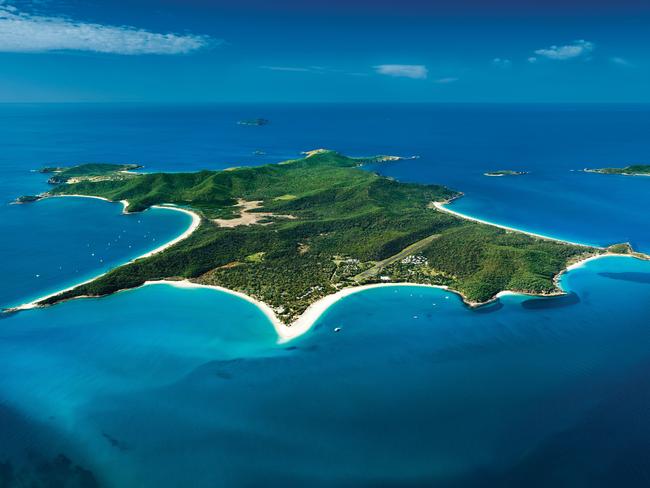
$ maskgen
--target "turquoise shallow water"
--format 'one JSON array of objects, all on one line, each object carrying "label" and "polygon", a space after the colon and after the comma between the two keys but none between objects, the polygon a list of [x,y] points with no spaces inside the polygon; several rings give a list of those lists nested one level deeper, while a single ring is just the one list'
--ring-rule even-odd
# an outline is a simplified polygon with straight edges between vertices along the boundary
[{"label": "turquoise shallow water", "polygon": [[[75,478],[77,486],[138,487],[372,486],[509,487],[644,487],[650,485],[650,376],[650,262],[607,257],[564,275],[563,284],[572,294],[551,300],[510,295],[478,311],[465,308],[456,295],[429,288],[383,288],[352,295],[331,308],[309,334],[288,344],[279,345],[271,324],[251,303],[211,290],[151,286],[96,300],[76,300],[52,308],[0,316],[0,487],[26,486],[34,479],[54,483]],[[4,232],[0,244],[0,307],[21,302],[80,281],[137,256],[180,234],[190,224],[187,215],[161,209],[124,217],[120,205],[85,199],[55,199],[22,206],[7,205],[17,195],[46,190],[45,177],[29,170],[53,163],[100,161],[145,163],[148,170],[189,170],[276,161],[315,147],[333,147],[355,155],[375,153],[421,154],[420,160],[377,166],[374,170],[409,181],[446,183],[467,193],[453,207],[471,215],[541,233],[600,245],[627,240],[642,250],[650,250],[647,178],[608,177],[570,171],[584,167],[648,162],[648,107],[307,106],[185,107],[119,106],[0,106],[0,171],[0,220]],[[482,172],[502,168],[532,171],[522,178],[485,178]],[[272,119],[265,128],[242,128],[233,121],[260,116]],[[259,148],[268,154],[251,156]]]},{"label": "turquoise shallow water", "polygon": [[[135,395],[165,387],[190,373],[201,364],[217,359],[228,360],[243,356],[251,356],[274,345],[277,339],[272,327],[257,308],[244,301],[219,292],[201,289],[179,290],[167,285],[154,285],[97,300],[78,300],[56,307],[15,314],[1,321],[0,355],[3,359],[0,377],[3,407],[22,419],[22,423],[4,426],[0,454],[20,461],[32,451],[53,457],[58,451],[86,460],[106,475],[120,466],[121,443],[113,439],[107,417],[89,412],[91,404],[100,405],[110,396]],[[134,433],[146,428],[140,419],[136,423],[126,407],[113,421],[119,417],[123,427]],[[45,440],[32,437],[31,430],[41,431],[45,428],[50,431]]]},{"label": "turquoise shallow water", "polygon": [[[23,416],[23,422],[4,429],[2,453],[13,457],[30,448],[53,453],[63,449],[110,486],[182,486],[190,478],[193,486],[260,486],[273,479],[272,486],[491,486],[613,486],[610,479],[624,477],[622,486],[645,486],[649,470],[646,457],[650,428],[645,415],[650,404],[647,392],[650,332],[645,314],[650,294],[650,264],[626,258],[605,258],[567,274],[562,283],[574,293],[575,299],[541,299],[510,295],[494,306],[477,312],[464,307],[456,295],[436,289],[403,287],[375,289],[349,296],[330,309],[310,334],[287,345],[277,345],[273,328],[255,307],[240,299],[210,290],[183,290],[160,284],[98,300],[81,300],[10,317],[0,325],[0,385],[4,407]],[[35,425],[49,428],[47,438],[35,440],[27,434]]]}]

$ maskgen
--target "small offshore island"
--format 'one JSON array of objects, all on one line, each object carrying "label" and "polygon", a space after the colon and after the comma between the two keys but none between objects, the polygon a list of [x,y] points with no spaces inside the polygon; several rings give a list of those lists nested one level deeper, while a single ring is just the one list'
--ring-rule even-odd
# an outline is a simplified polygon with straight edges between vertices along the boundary
[{"label": "small offshore island", "polygon": [[650,176],[650,165],[632,165],[622,168],[608,168],[592,169],[586,168],[582,171],[590,173],[595,173],[613,175],[640,176]]},{"label": "small offshore island", "polygon": [[257,118],[255,119],[248,119],[240,120],[236,123],[239,125],[246,126],[264,126],[269,124],[271,122],[267,119],[261,118]]},{"label": "small offshore island", "polygon": [[485,176],[492,177],[515,176],[520,176],[528,174],[529,173],[524,171],[506,170],[499,170],[497,171],[493,171],[484,173]]},{"label": "small offshore island", "polygon": [[402,283],[443,286],[459,293],[470,306],[484,304],[505,290],[538,295],[562,295],[556,279],[569,265],[596,255],[613,254],[641,255],[633,252],[628,244],[619,244],[606,249],[567,243],[468,220],[443,210],[442,204],[462,195],[444,186],[402,183],[358,167],[392,157],[351,158],[329,150],[314,150],[304,158],[268,165],[191,173],[129,173],[120,165],[104,165],[102,175],[83,166],[57,170],[71,177],[42,196],[89,196],[124,202],[126,212],[139,212],[156,205],[174,205],[201,216],[194,229],[160,252],[153,253],[115,269],[91,281],[37,301],[31,306],[43,306],[78,297],[96,297],[162,280],[184,284],[214,286],[233,291],[268,305],[279,323],[289,327],[312,305],[338,292],[376,283]]}]

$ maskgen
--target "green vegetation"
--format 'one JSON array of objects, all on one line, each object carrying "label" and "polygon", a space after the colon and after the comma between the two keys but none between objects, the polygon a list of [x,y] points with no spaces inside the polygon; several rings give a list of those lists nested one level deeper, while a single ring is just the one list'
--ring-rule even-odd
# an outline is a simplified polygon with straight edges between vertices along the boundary
[{"label": "green vegetation", "polygon": [[374,156],[361,158],[355,158],[364,164],[375,164],[380,163],[401,161],[419,159],[419,156],[412,156],[408,157],[387,155],[378,155]]},{"label": "green vegetation", "polygon": [[[271,305],[285,322],[290,322],[316,300],[345,286],[388,280],[447,285],[463,293],[468,301],[482,302],[507,289],[538,293],[557,292],[553,278],[571,261],[583,255],[603,251],[545,240],[461,219],[432,208],[431,202],[453,199],[458,193],[441,186],[401,183],[358,168],[360,160],[321,150],[305,158],[277,164],[220,171],[171,174],[145,174],[126,179],[119,178],[60,185],[51,194],[82,194],[129,201],[128,211],[143,210],[154,204],[169,203],[193,208],[203,216],[202,224],[191,236],[163,252],[118,268],[96,280],[47,300],[47,304],[82,295],[98,296],[133,287],[154,279],[190,279],[198,283],[218,285],[245,293]],[[213,220],[224,216],[239,217],[242,202],[262,201],[262,206],[249,211],[263,213],[265,218],[253,225],[219,226]]]},{"label": "green vegetation", "polygon": [[430,267],[452,277],[451,286],[456,287],[468,297],[480,301],[484,300],[504,290],[514,290],[532,293],[550,293],[557,290],[552,278],[564,268],[569,260],[585,253],[585,249],[551,241],[532,238],[523,234],[505,231],[494,227],[479,225],[466,225],[450,231],[433,241],[429,247],[423,251]]},{"label": "green vegetation", "polygon": [[65,169],[64,167],[44,167],[39,170],[38,171],[38,172],[43,174],[59,172]]},{"label": "green vegetation", "polygon": [[633,253],[631,246],[627,243],[619,243],[621,244],[616,244],[609,247],[608,250],[609,251],[613,253],[620,254],[629,254]]},{"label": "green vegetation", "polygon": [[38,195],[25,195],[17,198],[14,202],[15,203],[20,204],[31,203],[39,200],[43,198],[42,197]]},{"label": "green vegetation", "polygon": [[275,200],[284,201],[294,200],[298,197],[296,195],[286,194],[276,197],[275,196]]},{"label": "green vegetation", "polygon": [[502,176],[519,176],[524,175],[529,173],[527,172],[511,170],[500,170],[496,171],[488,172],[484,173],[485,176],[491,176],[495,177]]},{"label": "green vegetation", "polygon": [[56,185],[72,182],[77,182],[86,179],[90,180],[102,178],[107,178],[118,179],[120,176],[124,178],[132,176],[122,172],[131,171],[143,167],[136,164],[119,164],[97,163],[90,163],[69,167],[47,167],[40,170],[41,173],[55,173],[48,181],[48,183]]},{"label": "green vegetation", "polygon": [[611,168],[589,169],[585,169],[586,172],[591,172],[603,174],[630,175],[650,175],[650,165],[642,165],[632,165],[622,168]]},{"label": "green vegetation", "polygon": [[264,258],[265,252],[261,251],[260,252],[254,253],[246,257],[246,261],[253,263],[260,263],[262,262]]}]

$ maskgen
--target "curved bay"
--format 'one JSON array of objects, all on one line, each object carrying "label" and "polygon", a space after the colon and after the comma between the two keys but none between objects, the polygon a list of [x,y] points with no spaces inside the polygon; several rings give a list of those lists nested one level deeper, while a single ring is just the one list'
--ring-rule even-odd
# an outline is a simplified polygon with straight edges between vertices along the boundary
[{"label": "curved bay", "polygon": [[[501,299],[502,308],[488,315],[469,311],[454,294],[435,289],[399,287],[370,290],[344,298],[324,314],[317,329],[287,346],[278,346],[273,328],[252,304],[216,291],[155,285],[101,299],[72,301],[55,307],[16,314],[3,322],[0,332],[2,355],[0,394],[10,405],[35,418],[51,414],[59,435],[82,441],[99,477],[111,486],[176,486],[190,475],[195,487],[220,485],[255,486],[274,476],[289,486],[367,484],[380,480],[473,487],[476,473],[489,470],[489,479],[527,483],[559,461],[557,455],[579,457],[586,443],[608,442],[609,431],[590,424],[593,415],[624,428],[641,428],[615,407],[621,378],[639,378],[649,359],[650,332],[643,314],[650,294],[645,284],[625,280],[614,292],[601,274],[609,269],[648,273],[650,263],[620,258],[596,260],[563,276],[563,284],[579,296],[589,289],[589,297],[569,307],[523,308],[528,297],[508,296]],[[635,486],[635,477],[613,461],[622,451],[593,451],[593,468],[582,465],[574,475],[593,482],[607,465],[605,480],[617,476]],[[650,408],[646,396],[637,396],[635,409]],[[528,452],[531,461],[520,460]]]},{"label": "curved bay", "polygon": [[191,219],[187,214],[166,209],[153,208],[139,214],[122,214],[123,207],[121,203],[111,203],[95,199],[68,197],[46,199],[30,204],[0,206],[4,236],[0,241],[0,276],[4,277],[0,283],[0,309],[19,305],[87,280],[159,247],[183,233],[190,226]]}]

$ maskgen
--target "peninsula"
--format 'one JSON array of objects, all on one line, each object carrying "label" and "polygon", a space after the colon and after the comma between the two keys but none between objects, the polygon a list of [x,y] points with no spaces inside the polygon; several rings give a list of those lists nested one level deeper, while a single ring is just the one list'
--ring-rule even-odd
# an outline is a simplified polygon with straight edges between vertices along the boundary
[{"label": "peninsula", "polygon": [[120,164],[98,163],[89,163],[68,167],[46,167],[39,170],[40,173],[51,173],[54,175],[48,179],[48,184],[57,185],[65,183],[73,183],[88,180],[107,179],[105,178],[118,179],[121,177],[128,177],[131,171],[142,168],[142,166],[135,164]]},{"label": "peninsula", "polygon": [[650,176],[650,165],[644,165],[638,164],[620,168],[607,168],[593,169],[585,168],[584,172],[615,175],[640,176]]},{"label": "peninsula", "polygon": [[556,241],[461,218],[440,208],[442,203],[460,197],[460,193],[442,186],[398,182],[358,167],[368,159],[347,157],[333,151],[317,150],[300,159],[262,166],[190,173],[125,174],[111,167],[100,175],[56,186],[44,196],[83,195],[124,202],[126,212],[142,211],[154,205],[170,204],[191,210],[202,218],[192,233],[161,252],[130,262],[92,281],[36,302],[39,307],[82,296],[101,296],[160,280],[220,287],[264,303],[282,325],[292,325],[311,305],[324,303],[323,298],[375,283],[405,283],[444,286],[459,293],[469,305],[482,304],[506,290],[547,296],[562,293],[554,279],[571,263],[606,253],[632,254],[630,247],[623,244],[604,249]]}]

